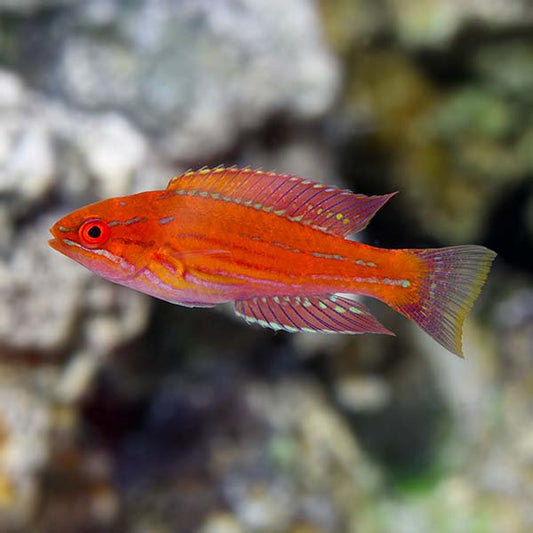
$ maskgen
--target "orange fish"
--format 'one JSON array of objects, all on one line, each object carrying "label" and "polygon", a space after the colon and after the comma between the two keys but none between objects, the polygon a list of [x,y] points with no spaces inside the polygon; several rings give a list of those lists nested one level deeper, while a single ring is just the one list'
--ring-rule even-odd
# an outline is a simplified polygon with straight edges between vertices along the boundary
[{"label": "orange fish", "polygon": [[58,221],[50,230],[54,238],[48,242],[52,247],[107,279],[170,302],[192,307],[209,307],[222,302],[234,302],[235,312],[245,320],[274,330],[392,334],[372,316],[365,305],[337,293],[360,294],[377,298],[415,322],[440,344],[453,353],[462,356],[461,336],[464,319],[479,294],[496,253],[483,247],[470,245],[431,249],[382,249],[346,239],[349,235],[364,229],[372,217],[395,193],[381,196],[367,196],[317,183],[295,176],[249,169],[215,168],[188,172],[171,180],[166,190],[152,191],[101,201],[77,210]]}]

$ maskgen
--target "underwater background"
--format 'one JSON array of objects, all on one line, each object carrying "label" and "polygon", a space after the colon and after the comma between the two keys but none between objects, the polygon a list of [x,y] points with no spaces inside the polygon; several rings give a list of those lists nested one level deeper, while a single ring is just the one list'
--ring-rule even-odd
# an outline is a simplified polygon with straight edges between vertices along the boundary
[{"label": "underwater background", "polygon": [[[533,2],[523,0],[0,0],[0,532],[203,533],[512,533],[533,531]],[[396,337],[275,333],[245,325],[228,309],[184,309],[109,283],[48,248],[48,227],[64,214],[95,200],[165,187],[170,177],[192,167],[238,164],[296,174],[365,194],[400,192],[374,219],[360,239],[387,248],[482,244],[499,253],[488,281],[465,326],[463,360],[452,356],[411,323],[379,303],[368,303]]]}]

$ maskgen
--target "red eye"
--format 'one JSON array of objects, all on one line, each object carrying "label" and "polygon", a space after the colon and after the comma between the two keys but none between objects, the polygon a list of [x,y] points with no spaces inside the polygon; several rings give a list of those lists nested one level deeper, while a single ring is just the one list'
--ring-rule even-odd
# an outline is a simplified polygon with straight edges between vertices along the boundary
[{"label": "red eye", "polygon": [[99,219],[90,219],[82,224],[79,230],[79,236],[83,244],[89,247],[96,247],[103,244],[108,240],[110,233],[110,229],[107,223]]}]

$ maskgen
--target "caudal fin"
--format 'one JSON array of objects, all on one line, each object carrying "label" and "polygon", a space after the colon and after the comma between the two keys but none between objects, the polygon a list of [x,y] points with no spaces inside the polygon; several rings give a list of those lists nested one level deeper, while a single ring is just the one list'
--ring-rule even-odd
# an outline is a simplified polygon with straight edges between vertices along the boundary
[{"label": "caudal fin", "polygon": [[479,294],[488,274],[492,262],[497,254],[483,246],[465,245],[435,249],[413,250],[408,251],[422,260],[427,268],[426,274],[417,284],[416,301],[394,306],[397,310],[418,324],[434,339],[452,353],[462,357],[462,331],[465,318]]}]

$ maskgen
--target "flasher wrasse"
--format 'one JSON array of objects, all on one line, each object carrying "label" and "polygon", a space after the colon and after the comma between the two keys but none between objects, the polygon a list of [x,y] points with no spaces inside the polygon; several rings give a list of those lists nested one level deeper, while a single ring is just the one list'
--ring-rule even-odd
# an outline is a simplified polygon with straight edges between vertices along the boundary
[{"label": "flasher wrasse", "polygon": [[496,254],[481,246],[468,245],[431,249],[382,249],[346,239],[349,235],[364,229],[372,217],[395,193],[381,196],[367,196],[317,183],[295,176],[249,169],[215,168],[188,172],[171,180],[166,190],[152,191],[101,201],[75,211],[58,221],[50,230],[54,238],[49,241],[52,247],[107,279],[167,301],[187,306],[209,307],[222,302],[233,302],[236,314],[245,320],[274,330],[393,334],[374,318],[363,304],[341,294],[360,294],[377,298],[415,322],[440,344],[457,355],[462,355],[461,339],[463,322],[479,293]]}]

